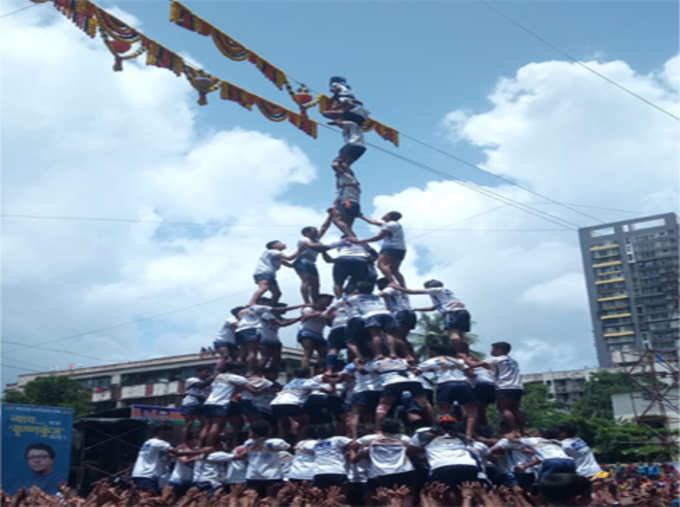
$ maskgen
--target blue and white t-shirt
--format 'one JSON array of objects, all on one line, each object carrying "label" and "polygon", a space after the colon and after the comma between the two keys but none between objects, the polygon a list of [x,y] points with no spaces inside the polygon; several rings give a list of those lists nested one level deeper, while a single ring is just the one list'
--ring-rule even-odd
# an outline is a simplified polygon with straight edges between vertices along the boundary
[{"label": "blue and white t-shirt", "polygon": [[151,438],[145,442],[139,452],[132,471],[132,477],[148,478],[150,479],[159,478],[163,470],[163,464],[162,457],[172,448],[171,444],[166,441],[156,438]]},{"label": "blue and white t-shirt", "polygon": [[246,385],[248,381],[245,377],[229,373],[224,373],[216,376],[212,383],[210,394],[206,400],[204,405],[210,405],[227,406],[237,389]]},{"label": "blue and white t-shirt", "polygon": [[347,447],[351,439],[343,436],[334,436],[329,438],[318,440],[314,447],[314,475],[329,474],[334,474],[347,475],[347,464],[346,453]]},{"label": "blue and white t-shirt", "polygon": [[220,487],[225,480],[227,471],[227,462],[231,460],[231,455],[222,451],[217,451],[207,455],[203,458],[196,461],[194,466],[193,481],[195,483],[208,482],[214,488]]},{"label": "blue and white t-shirt", "polygon": [[464,309],[465,307],[463,303],[459,300],[451,290],[443,287],[432,287],[424,289],[431,298],[433,304],[442,314],[445,313]]},{"label": "blue and white t-shirt", "polygon": [[194,406],[199,405],[205,401],[210,392],[210,382],[201,379],[197,377],[190,377],[185,382],[186,391],[181,403],[182,406]]},{"label": "blue and white t-shirt", "polygon": [[287,478],[292,479],[312,481],[315,474],[315,461],[314,448],[317,442],[317,439],[307,439],[298,442],[295,446],[295,452]]},{"label": "blue and white t-shirt", "polygon": [[509,356],[505,355],[500,356],[492,356],[487,361],[493,368],[496,385],[498,389],[523,389],[518,363]]},{"label": "blue and white t-shirt", "polygon": [[386,232],[387,236],[383,239],[382,248],[385,249],[389,249],[406,250],[406,246],[403,229],[400,223],[396,221],[389,221],[384,223],[381,229],[381,232]]},{"label": "blue and white t-shirt", "polygon": [[372,294],[364,294],[360,293],[349,296],[346,300],[349,305],[353,308],[353,313],[357,313],[364,319],[379,315],[391,315],[390,311],[388,310],[384,300],[380,296]]},{"label": "blue and white t-shirt", "polygon": [[437,435],[433,433],[431,428],[421,428],[416,431],[411,439],[411,445],[424,448],[427,460],[431,470],[447,466],[479,466],[467,445],[461,438],[445,434]]},{"label": "blue and white t-shirt", "polygon": [[271,311],[271,307],[264,305],[252,305],[239,310],[238,317],[239,318],[236,329],[236,333],[247,329],[260,329],[264,325],[262,321],[264,314]]},{"label": "blue and white t-shirt", "polygon": [[424,372],[429,371],[435,373],[435,383],[440,384],[453,381],[458,382],[470,382],[469,377],[463,372],[467,367],[466,363],[461,359],[447,356],[438,356],[422,362],[418,365],[418,369]]},{"label": "blue and white t-shirt", "polygon": [[298,250],[299,252],[297,258],[299,260],[305,260],[314,263],[316,262],[319,252],[319,251],[309,246],[312,241],[306,237],[305,239],[298,241]]},{"label": "blue and white t-shirt", "polygon": [[331,326],[331,329],[335,329],[340,328],[346,326],[349,319],[347,304],[342,300],[337,300],[331,304],[326,312],[327,315],[333,312],[333,318]]},{"label": "blue and white t-shirt", "polygon": [[590,448],[587,443],[580,438],[576,437],[577,438],[568,438],[561,441],[562,447],[566,454],[570,457],[574,459],[576,466],[576,473],[582,476],[589,478],[602,471]]},{"label": "blue and white t-shirt", "polygon": [[360,445],[368,447],[371,464],[368,473],[369,480],[370,479],[386,475],[409,472],[415,470],[407,454],[407,450],[410,443],[410,437],[401,434],[391,435],[370,434],[360,438],[357,441]]},{"label": "blue and white t-shirt", "polygon": [[[323,337],[323,331],[326,325],[326,322],[323,316],[320,315],[307,318],[307,319],[302,321],[301,326],[301,330],[318,336]],[[303,316],[315,314],[317,311],[311,308],[303,308],[301,311],[301,315]]]},{"label": "blue and white t-shirt", "polygon": [[258,261],[254,274],[257,275],[270,275],[274,276],[277,270],[280,268],[282,259],[281,260],[282,255],[281,251],[273,249],[267,249],[261,256]]},{"label": "blue and white t-shirt", "polygon": [[380,382],[383,387],[399,383],[418,382],[417,378],[410,370],[409,364],[405,359],[399,358],[384,358],[368,362],[364,366],[365,370],[375,372],[379,377]]},{"label": "blue and white t-shirt", "polygon": [[227,318],[218,334],[217,340],[225,342],[232,344],[236,344],[235,329],[237,322],[235,318],[231,316]]},{"label": "blue and white t-shirt", "polygon": [[254,439],[248,439],[244,444],[245,451],[248,456],[248,462],[246,476],[246,480],[281,480],[283,477],[280,460],[279,452],[288,450],[291,446],[286,441],[278,438],[258,438]]},{"label": "blue and white t-shirt", "polygon": [[286,384],[283,388],[275,397],[271,402],[271,405],[292,405],[303,406],[312,391],[320,387],[320,383],[313,379],[296,378]]},{"label": "blue and white t-shirt", "polygon": [[381,293],[385,298],[387,306],[392,313],[396,313],[400,311],[411,311],[412,309],[410,302],[409,296],[405,293],[393,287],[386,287]]},{"label": "blue and white t-shirt", "polygon": [[342,372],[347,373],[354,374],[354,383],[353,394],[369,391],[382,391],[382,386],[379,377],[376,372],[370,369],[360,368],[355,363],[351,363],[346,365]]}]

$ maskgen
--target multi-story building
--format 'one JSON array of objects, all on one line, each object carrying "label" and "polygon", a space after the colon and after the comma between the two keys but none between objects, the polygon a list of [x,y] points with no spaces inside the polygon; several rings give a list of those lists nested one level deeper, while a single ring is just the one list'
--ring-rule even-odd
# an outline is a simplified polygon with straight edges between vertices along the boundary
[{"label": "multi-story building", "polygon": [[[54,376],[67,376],[73,378],[91,392],[91,401],[96,412],[138,404],[173,407],[177,407],[184,394],[184,381],[195,374],[202,367],[214,367],[218,358],[212,355],[189,354],[183,355],[65,370],[34,373],[19,375],[16,384],[9,384],[6,388],[22,390],[27,383],[39,377]],[[286,382],[285,371],[290,371],[301,364],[303,354],[301,349],[282,347],[282,371],[280,381]]]},{"label": "multi-story building", "polygon": [[[549,394],[554,400],[563,403],[566,407],[570,406],[582,397],[585,383],[594,373],[605,370],[598,368],[587,368],[578,370],[552,371],[521,375],[522,382],[525,386],[533,384],[541,383],[547,386]],[[606,369],[609,371],[615,371],[615,369]]]},{"label": "multi-story building", "polygon": [[680,316],[678,311],[679,283],[678,242],[679,229],[677,216],[674,212],[579,229],[581,249],[599,366],[606,367],[616,365],[617,351],[651,349],[672,355],[677,353]]}]

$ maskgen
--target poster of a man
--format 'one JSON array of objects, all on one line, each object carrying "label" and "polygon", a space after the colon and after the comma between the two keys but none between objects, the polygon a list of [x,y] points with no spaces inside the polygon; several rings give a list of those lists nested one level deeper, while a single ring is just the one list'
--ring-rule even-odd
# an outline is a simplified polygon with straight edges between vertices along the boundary
[{"label": "poster of a man", "polygon": [[47,444],[41,443],[33,443],[26,447],[24,457],[28,466],[33,473],[31,481],[27,486],[37,486],[45,492],[49,494],[56,494],[58,491],[59,481],[53,470],[55,457],[55,452],[53,448]]}]

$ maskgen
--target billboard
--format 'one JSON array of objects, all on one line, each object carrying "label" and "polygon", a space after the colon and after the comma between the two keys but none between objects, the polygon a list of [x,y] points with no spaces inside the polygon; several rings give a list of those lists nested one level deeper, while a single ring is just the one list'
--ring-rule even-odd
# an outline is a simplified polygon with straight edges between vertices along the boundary
[{"label": "billboard", "polygon": [[170,407],[143,405],[132,405],[131,408],[130,418],[134,419],[143,420],[156,423],[175,423],[184,424],[184,419],[179,409]]},{"label": "billboard", "polygon": [[1,403],[2,415],[2,465],[1,488],[9,494],[13,494],[23,487],[37,486],[50,495],[57,493],[59,484],[67,482],[69,473],[73,420],[74,410],[69,408],[51,407],[6,403]]}]

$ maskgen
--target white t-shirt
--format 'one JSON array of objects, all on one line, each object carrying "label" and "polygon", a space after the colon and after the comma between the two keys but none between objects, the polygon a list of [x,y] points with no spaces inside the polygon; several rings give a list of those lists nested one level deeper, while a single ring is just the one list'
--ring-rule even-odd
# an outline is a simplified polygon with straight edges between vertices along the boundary
[{"label": "white t-shirt", "polygon": [[205,482],[209,482],[213,488],[220,487],[225,480],[226,472],[226,463],[231,460],[232,455],[222,451],[216,451],[195,462],[193,480],[194,483]]},{"label": "white t-shirt", "polygon": [[406,250],[406,246],[404,236],[403,229],[400,223],[395,221],[388,221],[381,227],[381,232],[386,232],[389,234],[383,239],[382,248],[384,249],[389,248],[391,249]]},{"label": "white t-shirt", "polygon": [[280,469],[281,477],[285,479],[289,477],[290,470],[292,465],[292,463],[294,456],[290,452],[284,451],[279,451],[279,457]]},{"label": "white t-shirt", "polygon": [[342,132],[345,143],[351,145],[364,147],[365,145],[364,136],[360,126],[356,123],[352,121],[342,121]]},{"label": "white t-shirt", "polygon": [[314,475],[329,474],[347,474],[347,463],[346,454],[347,446],[352,439],[342,436],[334,436],[329,438],[318,440],[314,448]]},{"label": "white t-shirt", "polygon": [[495,384],[495,381],[493,375],[490,370],[481,366],[473,368],[475,374],[474,383],[477,384],[487,383],[490,384]]},{"label": "white t-shirt", "polygon": [[[514,472],[515,467],[523,465],[533,460],[534,456],[525,451],[525,446],[518,442],[511,441],[506,438],[502,438],[491,448],[492,452],[495,449],[500,449],[504,451],[496,462],[501,472]],[[525,472],[530,472],[532,469],[526,469]]]},{"label": "white t-shirt", "polygon": [[343,257],[350,257],[360,259],[367,260],[370,255],[366,247],[362,244],[355,244],[346,239],[342,239],[339,241],[328,246],[337,249],[338,258]]},{"label": "white t-shirt", "polygon": [[159,478],[162,472],[162,457],[172,448],[171,444],[163,440],[154,437],[145,442],[139,452],[132,472],[132,477],[149,478]]},{"label": "white t-shirt", "polygon": [[303,406],[310,394],[314,389],[318,389],[319,383],[313,379],[296,378],[286,384],[281,391],[280,390],[271,402],[271,405],[292,405]]},{"label": "white t-shirt", "polygon": [[468,367],[462,359],[446,356],[437,356],[429,359],[419,364],[417,368],[424,372],[429,371],[435,373],[435,382],[438,384],[454,381],[459,382],[470,382],[470,378],[462,371]]},{"label": "white t-shirt", "polygon": [[433,287],[423,289],[430,295],[433,305],[442,313],[444,313],[464,309],[465,307],[463,303],[459,300],[451,290],[443,287]]},{"label": "white t-shirt", "polygon": [[265,439],[260,438],[256,439],[249,439],[245,442],[244,446],[248,456],[248,462],[246,476],[246,480],[279,480],[283,478],[281,468],[279,452],[288,450],[291,446],[284,440],[277,438],[273,438]]},{"label": "white t-shirt", "polygon": [[518,363],[513,359],[505,354],[501,356],[492,356],[486,361],[493,366],[495,375],[496,385],[498,389],[523,389]]},{"label": "white t-shirt", "polygon": [[230,401],[235,392],[237,387],[246,385],[248,381],[245,377],[229,373],[224,373],[216,376],[212,383],[212,389],[210,394],[206,400],[204,405],[215,405],[226,406]]},{"label": "white t-shirt", "polygon": [[249,400],[254,404],[254,400],[260,397],[263,392],[270,388],[274,385],[271,381],[263,377],[257,377],[249,377],[247,384],[258,391],[254,393],[247,389],[244,389],[241,396],[242,399]]},{"label": "white t-shirt", "polygon": [[347,301],[361,317],[365,319],[373,316],[385,314],[390,314],[390,312],[387,308],[384,300],[380,296],[372,294],[355,294],[348,297]]},{"label": "white t-shirt", "polygon": [[471,441],[468,446],[468,448],[478,459],[481,464],[485,466],[488,464],[488,461],[491,454],[490,448],[482,442],[478,441]]},{"label": "white t-shirt", "polygon": [[350,363],[343,368],[343,372],[353,374],[355,379],[353,393],[359,393],[369,391],[382,391],[382,386],[379,377],[375,372],[369,369],[365,369],[361,372],[355,363]]},{"label": "white t-shirt", "polygon": [[408,363],[405,359],[399,358],[383,358],[385,359],[373,360],[364,365],[365,370],[374,372],[378,374],[381,386],[386,386],[401,383],[418,381],[414,374],[410,371]]},{"label": "white t-shirt", "polygon": [[356,177],[352,174],[342,171],[336,171],[336,199],[339,201],[344,201],[346,200],[354,202],[359,202],[360,196],[360,185]]},{"label": "white t-shirt", "polygon": [[197,377],[190,377],[185,382],[186,389],[184,397],[181,402],[181,406],[194,406],[202,404],[209,394],[210,390],[210,384],[205,382],[201,379]]},{"label": "white t-shirt", "polygon": [[568,438],[561,441],[562,447],[566,454],[570,457],[574,459],[577,470],[576,470],[579,475],[589,478],[602,471],[587,443],[580,438]]},{"label": "white t-shirt", "polygon": [[225,342],[234,344],[236,343],[235,334],[235,325],[237,322],[236,318],[230,316],[224,323],[218,335],[218,340],[225,341]]},{"label": "white t-shirt", "polygon": [[236,330],[237,332],[253,328],[258,329],[262,327],[262,318],[264,314],[271,311],[271,307],[263,305],[254,305],[242,309],[238,314],[239,319]]},{"label": "white t-shirt", "polygon": [[272,382],[272,388],[265,391],[254,397],[252,400],[254,407],[266,413],[271,413],[271,403],[276,397],[279,391],[276,389],[282,387],[276,382]]},{"label": "white t-shirt", "polygon": [[348,482],[353,483],[366,483],[368,480],[368,472],[371,463],[369,458],[362,458],[357,461],[348,463],[348,473],[347,471]]},{"label": "white t-shirt", "polygon": [[287,478],[301,480],[312,480],[315,473],[315,468],[314,447],[318,441],[314,439],[300,440],[295,446],[295,454],[293,458],[289,473]]},{"label": "white t-shirt", "polygon": [[410,438],[405,435],[399,434],[389,436],[385,435],[372,434],[359,438],[357,441],[360,445],[369,447],[369,454],[371,462],[368,472],[368,476],[370,479],[386,475],[409,472],[415,469],[406,453],[407,449],[410,444]]},{"label": "white t-shirt", "polygon": [[556,459],[573,459],[564,452],[560,441],[550,440],[539,437],[531,437],[529,438],[521,438],[519,442],[532,448],[541,460]]},{"label": "white t-shirt", "polygon": [[170,477],[169,482],[172,484],[182,485],[183,484],[191,483],[193,479],[193,475],[194,463],[184,464],[178,458],[174,464],[173,470]]},{"label": "white t-shirt", "polygon": [[[312,333],[319,336],[323,336],[323,331],[326,325],[325,319],[321,315],[316,317],[312,317],[306,320],[303,320],[301,324],[301,329],[307,332]],[[315,309],[309,308],[304,308],[301,312],[301,316],[309,315],[317,312]]]},{"label": "white t-shirt", "polygon": [[385,297],[387,306],[392,313],[396,313],[400,311],[408,310],[408,311],[412,310],[409,297],[407,294],[393,287],[387,287],[381,292]]},{"label": "white t-shirt", "polygon": [[327,315],[333,310],[333,319],[331,329],[337,329],[335,328],[345,327],[349,319],[349,315],[347,311],[347,307],[346,303],[342,300],[337,300],[331,304],[326,312]]},{"label": "white t-shirt", "polygon": [[271,312],[266,312],[261,315],[260,342],[280,342],[278,334],[279,329],[279,325],[276,321],[277,319],[275,315]]},{"label": "white t-shirt", "polygon": [[241,484],[246,482],[247,459],[234,459],[237,455],[242,453],[245,449],[241,446],[235,448],[233,453],[230,453],[230,459],[227,466],[225,481],[228,484]]},{"label": "white t-shirt", "polygon": [[431,380],[426,376],[423,374],[420,375],[417,375],[417,379],[421,384],[424,390],[430,391],[434,391]]},{"label": "white t-shirt", "polygon": [[446,434],[435,436],[429,433],[430,428],[424,428],[416,431],[411,440],[411,445],[424,448],[428,463],[432,470],[442,467],[458,465],[477,466],[477,463],[472,455],[465,442],[460,438]]},{"label": "white t-shirt", "polygon": [[267,249],[261,256],[258,261],[254,274],[257,275],[267,274],[274,275],[281,265],[282,255],[281,251],[273,249]]}]

